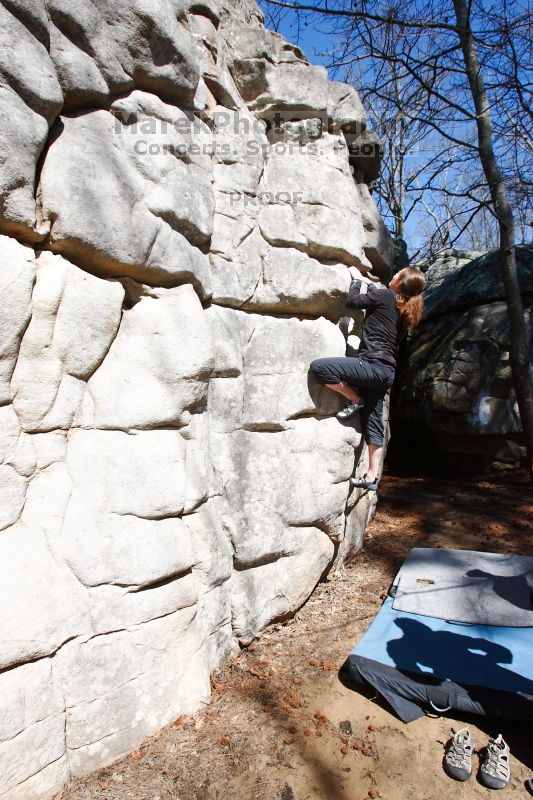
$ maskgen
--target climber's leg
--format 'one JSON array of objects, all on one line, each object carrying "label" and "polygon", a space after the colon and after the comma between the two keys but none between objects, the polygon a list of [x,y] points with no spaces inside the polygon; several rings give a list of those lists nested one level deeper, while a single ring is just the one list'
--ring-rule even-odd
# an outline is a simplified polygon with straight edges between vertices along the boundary
[{"label": "climber's leg", "polygon": [[394,378],[394,368],[371,362],[359,357],[331,357],[316,359],[310,363],[310,369],[319,382],[331,386],[343,383],[348,384],[350,388],[356,387],[374,389],[387,388],[391,386]]},{"label": "climber's leg", "polygon": [[381,463],[383,454],[383,445],[375,444],[368,444],[369,462],[369,466],[367,472],[367,480],[372,483],[377,477]]},{"label": "climber's leg", "polygon": [[381,389],[365,391],[365,406],[361,413],[361,417],[365,432],[365,439],[368,446],[369,464],[366,476],[366,481],[373,482],[377,478],[383,454],[384,433],[383,414],[383,403],[388,387],[384,387]]},{"label": "climber's leg", "polygon": [[344,382],[341,382],[336,384],[330,384],[326,383],[327,388],[329,388],[339,393],[352,402],[357,402],[361,399],[354,389]]},{"label": "climber's leg", "polygon": [[[348,399],[351,404],[362,403],[358,409],[361,415],[361,420],[365,433],[365,439],[368,445],[369,463],[367,474],[367,482],[371,483],[376,480],[383,454],[384,429],[383,418],[383,400],[394,379],[394,369],[381,364],[367,361],[358,357],[334,357],[313,360],[309,368],[319,381]],[[359,391],[354,390],[353,386],[357,386]],[[342,410],[337,416],[344,415]],[[350,411],[350,407],[343,411]]]},{"label": "climber's leg", "polygon": [[313,360],[310,365],[310,370],[320,382],[347,398],[351,404],[361,403],[361,394],[365,398],[366,390],[376,390],[384,392],[391,386],[394,379],[394,368],[377,363],[371,363],[360,357],[332,357]]},{"label": "climber's leg", "polygon": [[346,362],[358,361],[359,359],[343,357],[331,357],[327,358],[315,359],[310,365],[310,370],[321,383],[340,394],[353,403],[359,401],[359,396],[357,392],[351,384],[352,380],[348,384],[348,379],[353,378],[354,374],[353,365]]}]

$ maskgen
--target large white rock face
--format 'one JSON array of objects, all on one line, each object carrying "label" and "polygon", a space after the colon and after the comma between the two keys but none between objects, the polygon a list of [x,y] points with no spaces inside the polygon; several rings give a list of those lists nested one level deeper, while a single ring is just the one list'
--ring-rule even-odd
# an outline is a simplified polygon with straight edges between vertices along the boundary
[{"label": "large white rock face", "polygon": [[309,364],[315,357],[346,354],[344,307],[350,265],[386,278],[390,265],[390,241],[360,170],[351,169],[347,139],[365,130],[365,114],[356,92],[308,63],[302,51],[265,27],[255,0],[79,0],[5,0],[0,6],[0,96],[4,112],[0,130],[0,729],[0,800],[48,800],[71,778],[114,761],[179,714],[193,713],[210,700],[209,672],[275,620],[285,620],[305,602],[322,576],[359,548],[374,502],[366,493],[349,491],[348,480],[363,449],[358,423],[342,426],[334,416],[340,400],[310,377]]}]

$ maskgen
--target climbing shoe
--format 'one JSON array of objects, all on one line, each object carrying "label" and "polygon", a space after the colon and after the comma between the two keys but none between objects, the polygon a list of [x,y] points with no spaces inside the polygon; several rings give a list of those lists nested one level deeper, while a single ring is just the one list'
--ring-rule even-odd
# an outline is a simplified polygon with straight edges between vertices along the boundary
[{"label": "climbing shoe", "polygon": [[454,779],[460,781],[465,781],[470,778],[472,771],[471,757],[474,750],[474,743],[470,736],[469,728],[464,728],[456,732],[448,747],[444,760],[444,768],[447,774]]},{"label": "climbing shoe", "polygon": [[350,482],[351,486],[357,488],[362,488],[371,491],[377,491],[379,481],[377,477],[372,481],[367,480],[366,475],[361,478],[350,478]]},{"label": "climbing shoe", "polygon": [[495,739],[490,739],[486,749],[485,756],[480,768],[479,777],[480,782],[486,787],[492,789],[504,789],[510,781],[510,754],[508,746],[500,733]]},{"label": "climbing shoe", "polygon": [[340,410],[336,415],[338,419],[343,420],[348,418],[352,416],[363,408],[365,404],[363,400],[358,401],[353,403],[350,403]]}]

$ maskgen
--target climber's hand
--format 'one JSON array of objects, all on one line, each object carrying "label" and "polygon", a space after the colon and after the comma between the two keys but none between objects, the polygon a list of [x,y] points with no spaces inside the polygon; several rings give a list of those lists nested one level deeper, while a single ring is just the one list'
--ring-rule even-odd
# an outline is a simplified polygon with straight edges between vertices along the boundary
[{"label": "climber's hand", "polygon": [[357,268],[353,266],[348,267],[348,268],[350,275],[353,280],[359,280],[363,279],[361,274]]}]

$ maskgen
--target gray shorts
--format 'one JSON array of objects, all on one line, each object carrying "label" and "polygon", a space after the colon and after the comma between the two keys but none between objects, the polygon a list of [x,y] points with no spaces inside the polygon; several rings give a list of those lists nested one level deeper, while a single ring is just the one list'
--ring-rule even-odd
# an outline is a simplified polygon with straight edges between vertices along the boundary
[{"label": "gray shorts", "polygon": [[311,363],[310,368],[317,379],[324,384],[337,384],[341,382],[345,382],[357,391],[365,401],[365,405],[360,413],[365,433],[365,439],[368,444],[382,445],[384,440],[383,411],[383,400],[394,381],[395,371],[393,367],[375,362],[371,362],[359,357],[331,357],[316,359]]}]

